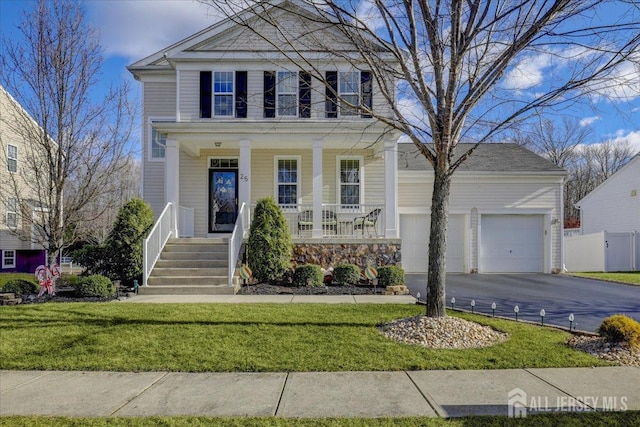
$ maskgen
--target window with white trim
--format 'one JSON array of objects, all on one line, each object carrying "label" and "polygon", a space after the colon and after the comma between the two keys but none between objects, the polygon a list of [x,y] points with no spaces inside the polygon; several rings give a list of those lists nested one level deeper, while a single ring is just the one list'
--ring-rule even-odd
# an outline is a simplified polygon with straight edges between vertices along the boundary
[{"label": "window with white trim", "polygon": [[7,167],[8,171],[12,173],[16,173],[18,169],[18,147],[14,145],[8,144],[7,147]]},{"label": "window with white trim", "polygon": [[15,268],[16,264],[16,255],[15,250],[3,250],[2,253],[2,268]]},{"label": "window with white trim", "polygon": [[8,227],[13,228],[17,227],[17,198],[8,198],[6,206],[7,211],[6,214],[6,223]]},{"label": "window with white trim", "polygon": [[277,92],[277,112],[278,116],[287,116],[296,117],[298,110],[298,76],[297,72],[289,71],[278,71],[276,88]]},{"label": "window with white trim", "polygon": [[356,207],[362,203],[362,186],[363,180],[361,167],[363,163],[362,157],[338,157],[338,194],[339,202],[342,208],[347,208]]},{"label": "window with white trim", "polygon": [[280,206],[285,207],[293,208],[297,207],[300,187],[300,166],[301,160],[300,156],[288,157],[278,157],[275,157],[275,174],[277,201]]},{"label": "window with white trim", "polygon": [[230,71],[216,71],[213,76],[214,106],[214,116],[234,116],[234,72]]},{"label": "window with white trim", "polygon": [[357,70],[352,72],[339,72],[338,82],[339,88],[340,105],[339,112],[340,116],[355,116],[359,114],[357,106],[360,105],[360,88],[361,84],[360,79],[360,74]]},{"label": "window with white trim", "polygon": [[165,159],[166,141],[166,134],[161,133],[156,130],[152,128],[151,133],[151,142],[150,149],[151,159]]}]

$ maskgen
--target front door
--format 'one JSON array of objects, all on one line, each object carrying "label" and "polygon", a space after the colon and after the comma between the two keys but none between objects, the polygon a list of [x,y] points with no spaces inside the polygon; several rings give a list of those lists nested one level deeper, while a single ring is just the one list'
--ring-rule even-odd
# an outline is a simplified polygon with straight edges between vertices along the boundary
[{"label": "front door", "polygon": [[209,172],[209,233],[222,232],[228,233],[233,231],[238,212],[238,192],[237,183],[238,173],[237,169],[211,169]]}]

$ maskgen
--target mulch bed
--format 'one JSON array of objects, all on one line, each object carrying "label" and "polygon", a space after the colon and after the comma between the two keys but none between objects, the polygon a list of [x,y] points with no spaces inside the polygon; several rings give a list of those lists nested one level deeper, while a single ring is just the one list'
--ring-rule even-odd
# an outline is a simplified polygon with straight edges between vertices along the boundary
[{"label": "mulch bed", "polygon": [[266,284],[255,284],[253,285],[246,285],[242,286],[238,293],[242,295],[374,295],[383,294],[385,290],[383,287],[375,287],[371,285],[350,285],[346,286],[338,285],[328,285],[317,287],[298,287],[290,285]]}]

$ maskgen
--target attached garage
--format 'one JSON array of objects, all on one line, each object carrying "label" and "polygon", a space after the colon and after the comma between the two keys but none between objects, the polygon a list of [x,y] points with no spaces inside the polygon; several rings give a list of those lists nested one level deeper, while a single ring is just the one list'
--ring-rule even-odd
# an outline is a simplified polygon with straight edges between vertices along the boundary
[{"label": "attached garage", "polygon": [[[402,242],[402,266],[407,273],[425,273],[428,269],[428,255],[430,220],[430,214],[400,214],[400,231]],[[465,241],[466,219],[465,215],[450,215],[447,233],[447,272],[465,272]]]},{"label": "attached garage", "polygon": [[511,214],[507,215],[480,215],[479,260],[479,273],[534,272],[544,272],[544,215],[528,215]]}]

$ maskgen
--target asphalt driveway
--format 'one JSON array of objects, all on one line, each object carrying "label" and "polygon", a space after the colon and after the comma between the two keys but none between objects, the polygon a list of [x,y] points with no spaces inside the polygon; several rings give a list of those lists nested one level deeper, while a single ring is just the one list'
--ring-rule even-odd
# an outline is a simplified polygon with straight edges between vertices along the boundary
[{"label": "asphalt driveway", "polygon": [[[575,317],[573,328],[586,331],[595,331],[603,319],[612,314],[623,313],[640,321],[640,286],[632,286],[562,275],[540,274],[464,274],[448,273],[446,281],[447,307],[451,306],[451,298],[456,297],[455,306],[471,310],[470,301],[475,300],[475,311],[491,314],[491,305],[494,301],[497,306],[494,314],[515,318],[514,306],[518,305],[519,311],[518,318],[534,321],[540,321],[540,310],[545,309],[545,323],[569,327],[568,317],[572,312]],[[413,296],[419,291],[423,300],[426,292],[426,274],[407,274],[406,282]]]}]

